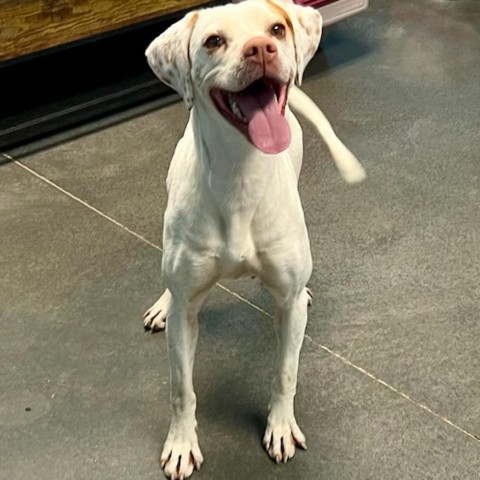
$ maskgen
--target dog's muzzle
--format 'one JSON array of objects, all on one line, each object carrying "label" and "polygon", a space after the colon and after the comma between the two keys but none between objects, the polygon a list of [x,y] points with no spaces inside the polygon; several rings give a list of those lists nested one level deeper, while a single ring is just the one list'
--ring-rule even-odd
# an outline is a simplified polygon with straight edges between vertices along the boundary
[{"label": "dog's muzzle", "polygon": [[283,84],[276,80],[268,77],[262,77],[251,84],[243,90],[235,92],[214,88],[210,92],[212,100],[220,114],[243,134],[257,148],[264,153],[275,154],[282,152],[289,147],[291,139],[290,127],[285,117],[285,111],[288,93],[288,84]]}]

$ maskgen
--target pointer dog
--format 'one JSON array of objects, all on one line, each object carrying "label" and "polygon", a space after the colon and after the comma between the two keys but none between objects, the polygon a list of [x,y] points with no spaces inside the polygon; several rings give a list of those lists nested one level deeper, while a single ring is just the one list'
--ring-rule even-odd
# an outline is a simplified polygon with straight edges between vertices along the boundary
[{"label": "pointer dog", "polygon": [[307,320],[307,306],[311,300],[306,285],[311,274],[312,264],[308,235],[297,186],[302,160],[302,134],[299,124],[289,108],[288,101],[312,122],[325,140],[342,174],[347,181],[359,181],[365,176],[362,167],[335,135],[329,123],[311,100],[292,84],[300,84],[305,67],[317,49],[321,34],[322,19],[316,10],[280,0],[247,0],[242,2],[189,13],[152,42],[146,52],[148,62],[157,76],[181,95],[190,111],[190,117],[183,137],[176,147],[167,178],[168,202],[164,220],[162,274],[167,290],[144,316],[144,328],[156,331],[166,328],[171,377],[171,425],[160,459],[167,478],[186,479],[203,461],[196,434],[196,397],[193,389],[192,372],[198,332],[197,314],[208,292],[220,278],[245,276],[257,276],[274,296],[276,302],[275,327],[278,338],[278,365],[273,380],[269,415],[263,442],[269,455],[279,463],[294,457],[296,445],[306,449],[305,437],[294,419],[294,404],[299,356]]}]

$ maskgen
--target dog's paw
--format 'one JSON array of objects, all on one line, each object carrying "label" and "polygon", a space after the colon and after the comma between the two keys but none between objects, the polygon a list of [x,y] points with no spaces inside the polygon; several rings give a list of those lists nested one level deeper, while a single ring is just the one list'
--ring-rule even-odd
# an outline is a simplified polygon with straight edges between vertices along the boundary
[{"label": "dog's paw", "polygon": [[307,449],[306,442],[306,438],[298,426],[293,416],[290,418],[283,418],[275,416],[270,413],[266,429],[263,440],[263,444],[269,456],[278,463],[285,463],[295,455],[296,446],[299,446],[305,450]]},{"label": "dog's paw", "polygon": [[184,480],[191,476],[195,468],[199,470],[203,462],[203,456],[199,447],[196,433],[194,431],[189,433],[180,430],[172,434],[172,428],[169,433],[162,452],[160,460],[161,465],[166,477],[172,480]]},{"label": "dog's paw", "polygon": [[308,307],[312,306],[313,302],[313,295],[312,291],[309,287],[305,287],[305,291],[307,295],[307,305]]},{"label": "dog's paw", "polygon": [[152,334],[161,331],[165,329],[167,316],[171,297],[170,293],[167,289],[163,294],[152,307],[145,312],[143,319],[144,327],[145,331],[151,331]]}]

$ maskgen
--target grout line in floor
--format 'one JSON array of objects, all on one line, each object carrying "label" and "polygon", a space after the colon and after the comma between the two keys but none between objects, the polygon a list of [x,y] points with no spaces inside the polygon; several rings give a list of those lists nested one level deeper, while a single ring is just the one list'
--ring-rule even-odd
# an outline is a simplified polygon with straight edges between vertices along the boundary
[{"label": "grout line in floor", "polygon": [[445,422],[452,427],[480,443],[480,437],[462,428],[454,423],[446,417],[436,412],[426,405],[414,399],[400,390],[374,375],[363,368],[355,364],[343,356],[329,348],[317,342],[306,333],[305,338],[314,345],[340,360],[347,365],[353,368],[398,395],[437,418]]},{"label": "grout line in floor", "polygon": [[257,305],[251,302],[234,291],[230,289],[219,283],[216,283],[216,286],[248,305],[262,314],[272,319],[275,317],[270,313]]},{"label": "grout line in floor", "polygon": [[152,242],[145,237],[132,230],[120,222],[102,212],[87,202],[76,196],[37,172],[19,161],[10,157],[11,160],[18,166],[25,170],[32,175],[79,203],[125,231],[162,253],[162,248]]},{"label": "grout line in floor", "polygon": [[[454,423],[446,417],[436,412],[426,405],[418,401],[359,366],[333,350],[317,342],[310,336],[306,333],[305,338],[314,345],[354,369],[421,409],[477,442],[480,442],[480,437],[462,428]],[[162,252],[162,248],[149,240],[98,209],[55,183],[39,173],[7,154],[2,153],[3,156],[30,174],[69,197],[100,216],[158,251]],[[273,315],[232,290],[217,282],[216,286],[248,305],[269,318],[273,318]]]},{"label": "grout line in floor", "polygon": [[6,164],[7,163],[13,162],[14,160],[10,155],[4,152],[0,152],[0,157],[4,157],[2,158],[0,158],[0,165],[4,163]]}]

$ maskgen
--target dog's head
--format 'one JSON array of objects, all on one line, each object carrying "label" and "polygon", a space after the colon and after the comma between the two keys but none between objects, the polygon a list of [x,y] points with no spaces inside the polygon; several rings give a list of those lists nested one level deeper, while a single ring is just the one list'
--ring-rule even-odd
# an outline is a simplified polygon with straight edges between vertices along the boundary
[{"label": "dog's head", "polygon": [[191,12],[168,29],[151,43],[146,52],[148,62],[157,76],[181,95],[190,110],[194,104],[210,104],[222,119],[245,135],[257,148],[267,153],[277,153],[286,149],[290,142],[290,129],[284,116],[290,84],[295,81],[300,85],[305,68],[317,49],[321,34],[322,22],[320,14],[312,8],[297,6],[287,0],[247,0],[238,4],[233,4]]}]

